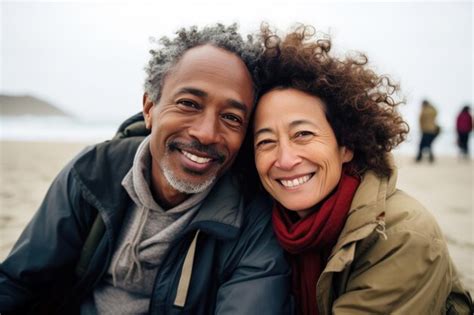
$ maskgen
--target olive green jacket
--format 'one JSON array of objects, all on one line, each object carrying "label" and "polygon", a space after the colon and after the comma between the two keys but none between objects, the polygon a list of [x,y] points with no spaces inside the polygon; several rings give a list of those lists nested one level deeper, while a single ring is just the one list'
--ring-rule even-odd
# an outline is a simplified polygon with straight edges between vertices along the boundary
[{"label": "olive green jacket", "polygon": [[419,118],[421,132],[430,134],[437,133],[438,129],[436,122],[437,110],[431,105],[426,105],[428,106],[423,106]]},{"label": "olive green jacket", "polygon": [[370,171],[365,174],[355,195],[349,213],[348,218],[326,266],[317,284],[317,298],[320,314],[470,314],[469,308],[473,306],[468,292],[463,289],[450,256],[442,232],[432,215],[417,201],[402,191],[396,189],[396,170],[390,178],[380,178]]}]

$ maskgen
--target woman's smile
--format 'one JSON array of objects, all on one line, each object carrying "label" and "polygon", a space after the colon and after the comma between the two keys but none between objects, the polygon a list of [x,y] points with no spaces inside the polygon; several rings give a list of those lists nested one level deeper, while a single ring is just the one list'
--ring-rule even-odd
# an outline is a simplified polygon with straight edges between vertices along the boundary
[{"label": "woman's smile", "polygon": [[313,172],[308,174],[289,177],[276,179],[284,188],[291,190],[297,189],[306,183],[311,179],[312,179],[315,173],[316,172]]}]

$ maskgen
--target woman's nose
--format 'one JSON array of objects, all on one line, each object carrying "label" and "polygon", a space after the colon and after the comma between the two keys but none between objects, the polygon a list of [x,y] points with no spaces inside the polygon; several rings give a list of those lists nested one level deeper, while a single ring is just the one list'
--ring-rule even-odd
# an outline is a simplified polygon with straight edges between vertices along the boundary
[{"label": "woman's nose", "polygon": [[278,156],[275,165],[277,167],[284,170],[290,170],[300,163],[302,161],[301,157],[297,154],[296,150],[290,146],[285,144],[280,146],[278,150]]}]

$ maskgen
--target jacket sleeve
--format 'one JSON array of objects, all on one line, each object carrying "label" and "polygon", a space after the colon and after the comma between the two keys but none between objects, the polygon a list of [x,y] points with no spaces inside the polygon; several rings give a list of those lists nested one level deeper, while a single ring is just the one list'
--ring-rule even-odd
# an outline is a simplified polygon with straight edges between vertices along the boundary
[{"label": "jacket sleeve", "polygon": [[[332,310],[333,314],[439,314],[444,313],[445,301],[451,290],[451,282],[452,268],[446,245],[442,238],[430,237],[426,234],[401,228],[387,231],[387,240],[380,238],[376,244],[354,262],[347,284],[345,292],[334,301]],[[419,226],[420,230],[426,229],[426,226]]]},{"label": "jacket sleeve", "polygon": [[57,281],[68,276],[71,277],[83,243],[83,227],[79,222],[75,211],[80,208],[79,204],[80,200],[78,189],[71,172],[72,162],[63,169],[53,182],[38,210],[21,235],[6,259],[0,264],[0,313],[15,312],[34,302]]},{"label": "jacket sleeve", "polygon": [[218,289],[215,313],[220,315],[225,314],[260,315],[269,314],[292,314],[292,308],[290,296],[290,270],[283,253],[277,242],[272,229],[269,204],[259,200],[249,205],[246,220],[246,225],[242,232],[239,240],[238,249],[234,251],[232,260],[236,259],[237,263],[230,276]]}]

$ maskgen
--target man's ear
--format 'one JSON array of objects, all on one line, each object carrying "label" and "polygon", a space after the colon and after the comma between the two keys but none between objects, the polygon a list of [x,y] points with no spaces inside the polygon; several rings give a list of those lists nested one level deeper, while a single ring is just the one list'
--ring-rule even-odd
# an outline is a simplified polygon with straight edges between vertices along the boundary
[{"label": "man's ear", "polygon": [[151,121],[151,111],[154,105],[154,103],[148,96],[146,92],[143,95],[143,114],[145,121],[145,125],[147,129],[151,129],[152,122]]},{"label": "man's ear", "polygon": [[353,151],[344,146],[342,146],[340,150],[341,150],[341,152],[342,162],[344,163],[352,161],[354,153],[353,152]]}]

